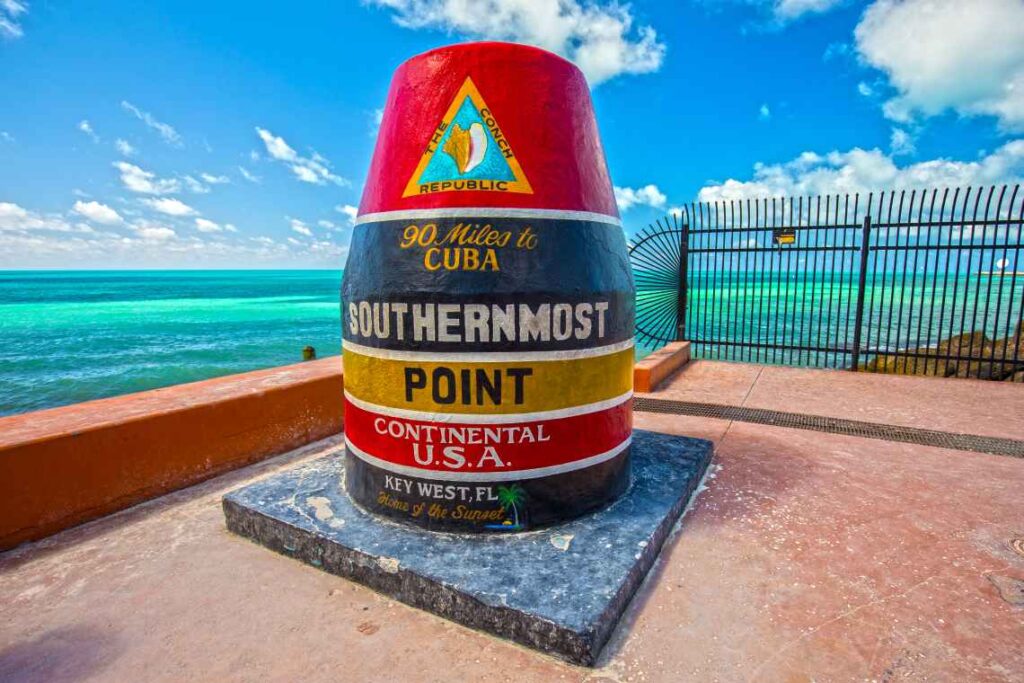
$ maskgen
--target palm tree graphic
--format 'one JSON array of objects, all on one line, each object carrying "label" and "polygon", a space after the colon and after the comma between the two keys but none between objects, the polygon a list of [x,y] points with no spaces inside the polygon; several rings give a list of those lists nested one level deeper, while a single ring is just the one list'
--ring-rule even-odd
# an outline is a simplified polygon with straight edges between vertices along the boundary
[{"label": "palm tree graphic", "polygon": [[518,506],[524,502],[526,497],[526,491],[518,484],[514,484],[510,486],[499,486],[497,492],[499,500],[504,507],[511,507],[513,511],[514,527],[519,529],[520,523],[518,513]]}]

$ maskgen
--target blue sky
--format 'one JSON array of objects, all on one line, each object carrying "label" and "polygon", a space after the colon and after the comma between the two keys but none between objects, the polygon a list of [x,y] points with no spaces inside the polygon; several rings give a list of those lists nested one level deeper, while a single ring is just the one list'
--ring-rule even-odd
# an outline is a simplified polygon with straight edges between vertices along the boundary
[{"label": "blue sky", "polygon": [[1018,181],[1024,174],[1024,0],[731,0],[636,1],[630,4],[574,0],[379,0],[300,3],[286,10],[278,3],[0,1],[0,268],[340,267],[346,257],[351,223],[373,147],[376,123],[394,67],[411,55],[451,42],[485,38],[537,44],[576,60],[590,80],[604,144],[628,234],[683,203],[695,200]]}]

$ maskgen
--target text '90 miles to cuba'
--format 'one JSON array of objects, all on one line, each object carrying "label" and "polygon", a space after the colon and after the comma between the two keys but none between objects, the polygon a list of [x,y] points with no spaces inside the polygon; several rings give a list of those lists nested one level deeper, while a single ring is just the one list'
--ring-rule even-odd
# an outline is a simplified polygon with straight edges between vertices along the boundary
[{"label": "text '90 miles to cuba'", "polygon": [[459,223],[440,229],[436,223],[411,224],[404,228],[399,246],[402,250],[421,249],[424,268],[429,271],[447,270],[476,271],[501,271],[499,252],[504,249],[532,251],[539,245],[539,237],[530,226],[515,229],[495,228],[490,224]]}]

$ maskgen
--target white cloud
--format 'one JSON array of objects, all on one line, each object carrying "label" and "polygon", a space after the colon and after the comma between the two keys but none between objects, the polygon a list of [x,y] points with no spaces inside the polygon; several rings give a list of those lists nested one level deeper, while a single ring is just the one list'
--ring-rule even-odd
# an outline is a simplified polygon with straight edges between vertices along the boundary
[{"label": "white cloud", "polygon": [[297,246],[302,245],[302,243],[298,240],[292,237],[288,237],[287,240],[288,243]]},{"label": "white cloud", "polygon": [[334,262],[338,259],[346,256],[349,250],[348,246],[344,246],[325,240],[315,241],[308,245],[305,253],[316,258],[320,261],[330,263]]},{"label": "white cloud", "polygon": [[162,242],[168,240],[177,236],[176,232],[171,228],[157,224],[148,222],[141,222],[133,226],[133,229],[138,236],[146,241]]},{"label": "white cloud", "polygon": [[323,184],[323,182],[317,173],[308,167],[295,165],[292,169],[296,176],[300,181],[312,184]]},{"label": "white cloud", "polygon": [[[697,0],[710,7],[716,7],[725,4],[740,4],[754,8],[766,20],[760,25],[754,27],[760,30],[775,30],[784,27],[788,24],[806,16],[825,13],[846,3],[849,0]],[[827,48],[825,56],[826,60],[836,55],[833,47],[842,51],[842,44],[834,43]]]},{"label": "white cloud", "polygon": [[642,25],[635,28],[630,6],[613,1],[545,0],[479,0],[473,3],[462,0],[366,0],[372,4],[393,10],[395,23],[410,29],[435,29],[456,33],[469,38],[504,40],[535,45],[560,54],[574,61],[594,85],[622,74],[639,74],[657,71],[661,67],[666,49],[651,26]]},{"label": "white cloud", "polygon": [[897,94],[884,104],[884,113],[894,121],[907,121],[918,115],[931,116],[951,109],[964,116],[993,115],[1005,129],[1024,129],[1024,2],[1017,0],[877,0],[865,12],[855,30],[856,45],[862,61],[884,72]]},{"label": "white cloud", "polygon": [[358,207],[348,204],[335,206],[335,210],[347,216],[348,220],[348,225],[351,226],[355,225],[355,222],[358,215]]},{"label": "white cloud", "polygon": [[769,120],[771,117],[771,113],[770,109],[767,104],[762,104],[759,109],[758,116],[759,119],[765,121]]},{"label": "white cloud", "polygon": [[332,230],[337,228],[336,224],[330,221],[326,220],[319,220],[317,223],[319,227],[329,230]]},{"label": "white cloud", "polygon": [[0,231],[8,230],[15,231],[49,230],[63,232],[71,231],[72,227],[60,216],[52,215],[45,215],[30,211],[14,203],[6,202],[0,202]]},{"label": "white cloud", "polygon": [[312,237],[313,233],[304,222],[298,219],[289,219],[289,221],[292,231],[308,237]]},{"label": "white cloud", "polygon": [[227,232],[233,233],[237,233],[238,231],[237,227],[232,224],[228,223],[223,226],[224,230]]},{"label": "white cloud", "polygon": [[87,120],[81,120],[76,128],[91,138],[94,143],[98,143],[100,139],[91,126],[90,122]]},{"label": "white cloud", "polygon": [[161,198],[157,199],[144,199],[140,201],[154,210],[166,215],[178,217],[195,215],[198,213],[195,209],[179,200],[174,198]]},{"label": "white cloud", "polygon": [[1010,141],[994,152],[975,161],[936,159],[900,166],[888,155],[877,149],[867,150],[856,148],[846,152],[835,151],[822,155],[812,152],[805,152],[795,159],[781,164],[756,164],[752,179],[744,181],[733,179],[703,187],[698,194],[701,201],[748,199],[784,196],[802,196],[841,193],[861,193],[892,189],[917,189],[1021,182],[1024,178],[1024,139]]},{"label": "white cloud", "polygon": [[290,162],[296,161],[299,157],[297,152],[281,137],[275,136],[267,130],[257,127],[256,130],[271,157],[280,160]]},{"label": "white cloud", "polygon": [[857,87],[858,93],[865,97],[871,97],[874,93],[872,87],[863,81],[858,83]]},{"label": "white cloud", "polygon": [[182,139],[179,133],[170,125],[159,121],[148,112],[142,111],[128,101],[122,101],[120,106],[141,121],[148,127],[156,131],[165,142],[173,146],[182,146]]},{"label": "white cloud", "polygon": [[177,193],[181,190],[180,182],[175,179],[161,179],[156,177],[154,173],[146,171],[128,162],[120,161],[113,164],[120,172],[122,182],[127,189],[138,193],[160,195]]},{"label": "white cloud", "polygon": [[915,143],[913,135],[905,130],[894,127],[891,132],[890,143],[890,149],[893,156],[912,154],[916,151]]},{"label": "white cloud", "polygon": [[297,242],[294,247],[266,238],[251,239],[230,234],[238,231],[233,225],[223,225],[223,234],[213,235],[211,240],[199,230],[183,234],[163,222],[138,219],[126,225],[126,230],[94,230],[84,223],[71,224],[62,216],[37,213],[12,203],[0,202],[0,267],[68,268],[127,267],[137,268],[252,267],[258,263],[272,267],[338,266],[338,258],[347,253],[347,249],[324,241]]},{"label": "white cloud", "polygon": [[19,0],[0,0],[0,35],[9,38],[18,38],[23,35],[23,31],[19,22],[19,17],[27,11],[29,5]]},{"label": "white cloud", "polygon": [[206,233],[215,233],[220,232],[226,228],[224,228],[215,222],[202,218],[197,218],[195,221],[196,229],[201,232]]},{"label": "white cloud", "polygon": [[198,194],[205,194],[210,192],[210,188],[202,183],[194,177],[190,175],[185,175],[181,177],[190,192]]},{"label": "white cloud", "polygon": [[852,49],[850,43],[840,42],[833,42],[828,44],[822,56],[823,61],[841,60],[852,56]]},{"label": "white cloud", "polygon": [[773,0],[772,9],[774,16],[781,22],[791,21],[807,14],[818,14],[823,13],[841,4],[845,0]]},{"label": "white cloud", "polygon": [[123,218],[112,208],[106,205],[96,201],[82,202],[84,201],[76,201],[72,210],[76,213],[95,223],[106,225],[115,225],[123,222]]},{"label": "white cloud", "polygon": [[0,140],[3,140],[5,142],[13,143],[15,138],[6,131],[0,131]]},{"label": "white cloud", "polygon": [[132,156],[136,153],[136,149],[128,142],[124,139],[118,138],[115,142],[115,146],[118,152],[123,156],[127,157]]},{"label": "white cloud", "polygon": [[617,205],[620,211],[627,211],[635,206],[649,206],[655,208],[659,208],[665,205],[667,198],[654,184],[649,184],[645,186],[637,189],[632,188],[614,187],[614,193]]},{"label": "white cloud", "polygon": [[370,129],[369,133],[371,137],[376,137],[379,131],[380,125],[381,125],[384,112],[384,108],[376,108],[370,114]]},{"label": "white cloud", "polygon": [[300,181],[320,185],[330,182],[340,186],[346,186],[351,184],[348,180],[332,173],[330,169],[330,161],[315,152],[309,157],[304,157],[300,155],[281,137],[273,135],[270,131],[257,127],[256,131],[266,147],[267,152],[273,159],[285,162]]},{"label": "white cloud", "polygon": [[218,176],[205,172],[201,172],[198,179],[191,175],[185,175],[180,177],[189,191],[198,194],[208,194],[211,190],[210,185],[214,185],[230,183],[230,179],[226,176]]},{"label": "white cloud", "polygon": [[245,180],[258,185],[261,181],[259,177],[253,174],[244,167],[238,166],[237,168]]}]

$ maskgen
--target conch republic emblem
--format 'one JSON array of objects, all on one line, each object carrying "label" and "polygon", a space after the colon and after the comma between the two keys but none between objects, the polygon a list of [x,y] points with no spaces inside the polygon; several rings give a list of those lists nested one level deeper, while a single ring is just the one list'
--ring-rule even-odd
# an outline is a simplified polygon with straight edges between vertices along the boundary
[{"label": "conch republic emblem", "polygon": [[392,82],[345,269],[342,291],[346,459],[344,486],[355,501],[376,514],[437,531],[513,532],[554,524],[606,506],[629,487],[632,420],[634,292],[625,243],[586,82],[578,68],[556,55],[529,46],[476,42],[442,48],[414,57],[399,67]]},{"label": "conch republic emblem", "polygon": [[432,192],[470,190],[486,190],[533,193],[509,143],[502,133],[494,115],[483,99],[471,78],[467,77],[437,127],[403,193],[403,197]]}]

